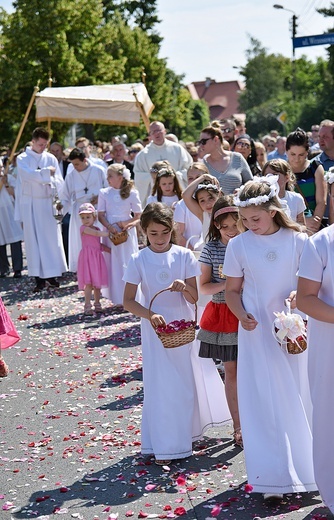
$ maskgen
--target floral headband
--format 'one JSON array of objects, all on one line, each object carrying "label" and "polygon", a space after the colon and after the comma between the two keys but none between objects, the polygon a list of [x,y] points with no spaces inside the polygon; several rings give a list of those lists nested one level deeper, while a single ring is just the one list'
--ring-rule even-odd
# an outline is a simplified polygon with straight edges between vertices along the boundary
[{"label": "floral headband", "polygon": [[125,180],[130,181],[131,177],[131,175],[130,170],[125,167],[124,168],[118,171],[118,173],[122,175]]},{"label": "floral headband", "polygon": [[279,176],[277,175],[268,174],[267,176],[261,177],[254,177],[253,181],[260,184],[265,183],[269,185],[270,189],[270,193],[265,195],[260,195],[256,197],[251,198],[244,201],[240,201],[239,194],[242,189],[243,188],[239,188],[234,198],[234,202],[236,206],[241,207],[247,207],[253,205],[257,206],[265,203],[275,196],[277,196],[279,192],[279,187],[278,182]]},{"label": "floral headband", "polygon": [[203,190],[212,190],[218,193],[220,189],[215,185],[211,183],[207,183],[209,184],[199,184],[193,194],[193,198],[195,198],[198,191]]}]

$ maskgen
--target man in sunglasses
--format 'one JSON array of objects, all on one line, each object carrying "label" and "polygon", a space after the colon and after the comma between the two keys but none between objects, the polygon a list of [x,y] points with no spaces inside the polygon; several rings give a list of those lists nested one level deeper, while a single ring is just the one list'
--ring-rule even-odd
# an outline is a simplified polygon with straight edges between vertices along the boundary
[{"label": "man in sunglasses", "polygon": [[236,136],[236,126],[235,122],[231,119],[229,118],[219,120],[220,128],[223,134],[223,137],[230,145],[231,150],[233,148]]}]

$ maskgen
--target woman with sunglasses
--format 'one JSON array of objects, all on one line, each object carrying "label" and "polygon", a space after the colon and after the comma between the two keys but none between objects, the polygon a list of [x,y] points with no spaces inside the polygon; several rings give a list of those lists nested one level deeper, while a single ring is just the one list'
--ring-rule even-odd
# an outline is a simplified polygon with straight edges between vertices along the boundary
[{"label": "woman with sunglasses", "polygon": [[244,157],[239,153],[227,150],[223,148],[223,135],[220,129],[213,126],[208,126],[201,131],[200,138],[198,142],[199,150],[203,155],[203,162],[207,167],[211,175],[217,178],[224,194],[231,194],[242,185],[253,178],[251,171]]},{"label": "woman with sunglasses", "polygon": [[247,162],[251,171],[253,175],[259,175],[261,172],[261,168],[257,161],[256,150],[254,142],[248,134],[243,134],[236,138],[233,148],[233,151],[241,153]]}]

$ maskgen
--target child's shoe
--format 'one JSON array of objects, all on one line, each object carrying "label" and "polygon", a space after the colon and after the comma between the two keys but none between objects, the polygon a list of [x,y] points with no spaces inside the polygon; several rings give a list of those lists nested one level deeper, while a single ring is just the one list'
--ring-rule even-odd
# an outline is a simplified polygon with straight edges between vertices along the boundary
[{"label": "child's shoe", "polygon": [[90,305],[85,305],[84,308],[84,315],[88,316],[92,316],[93,315],[93,311],[91,305],[89,304]]},{"label": "child's shoe", "polygon": [[1,357],[0,359],[0,377],[6,377],[8,375],[9,371],[8,367],[4,360]]},{"label": "child's shoe", "polygon": [[102,307],[100,303],[95,303],[95,304],[94,308],[96,313],[102,313],[104,312]]}]

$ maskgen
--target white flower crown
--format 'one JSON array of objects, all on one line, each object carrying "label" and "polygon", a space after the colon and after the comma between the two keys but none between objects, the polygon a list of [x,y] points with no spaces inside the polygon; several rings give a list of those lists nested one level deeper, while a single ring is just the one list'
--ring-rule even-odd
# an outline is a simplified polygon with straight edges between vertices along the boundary
[{"label": "white flower crown", "polygon": [[236,194],[234,197],[234,204],[239,207],[245,207],[253,205],[257,206],[265,203],[275,196],[278,196],[279,191],[279,187],[278,182],[279,177],[280,176],[276,175],[269,174],[263,177],[254,177],[252,182],[255,182],[260,184],[265,183],[270,186],[270,193],[265,195],[261,195],[243,201],[239,199],[239,194],[241,190],[242,190],[244,186],[236,190]]}]

